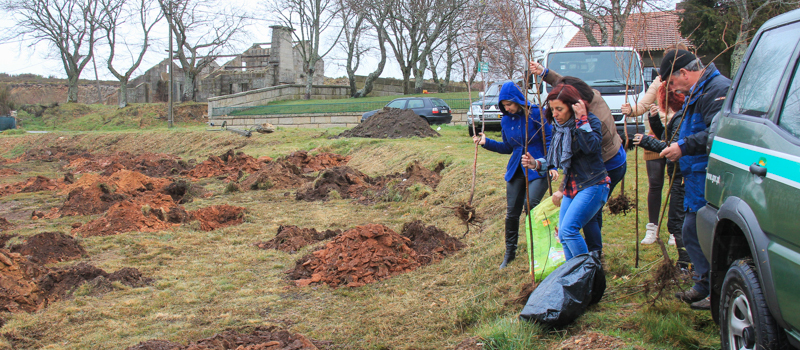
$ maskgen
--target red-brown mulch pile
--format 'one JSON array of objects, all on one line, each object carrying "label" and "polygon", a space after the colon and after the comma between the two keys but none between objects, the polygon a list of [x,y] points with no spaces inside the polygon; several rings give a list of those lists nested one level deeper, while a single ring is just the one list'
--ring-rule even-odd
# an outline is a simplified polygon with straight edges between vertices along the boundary
[{"label": "red-brown mulch pile", "polygon": [[229,226],[237,225],[243,223],[243,215],[245,211],[245,208],[228,205],[217,205],[199,209],[190,213],[191,217],[200,221],[202,231],[209,231]]},{"label": "red-brown mulch pile", "polygon": [[236,181],[239,177],[231,178],[240,172],[253,173],[259,170],[264,163],[242,152],[235,153],[232,149],[218,157],[213,155],[209,156],[207,160],[199,164],[193,169],[188,172],[188,176],[197,179],[219,176],[223,175],[227,177],[231,176],[228,180]]},{"label": "red-brown mulch pile", "polygon": [[147,152],[138,155],[134,155],[127,152],[117,152],[110,155],[99,155],[83,154],[76,158],[71,159],[66,167],[72,169],[74,173],[101,172],[106,176],[120,170],[127,170],[139,172],[151,177],[163,177],[182,174],[190,170],[195,166],[195,160],[184,161],[179,157],[170,154],[152,153]]},{"label": "red-brown mulch pile", "polygon": [[357,287],[414,270],[420,266],[434,262],[464,247],[464,245],[432,226],[426,227],[420,221],[405,224],[403,232],[409,236],[398,234],[384,225],[370,224],[356,227],[340,234],[322,248],[298,260],[294,269],[288,271],[289,279],[294,280],[297,286],[306,286],[312,284],[325,284],[334,288],[341,286]]},{"label": "red-brown mulch pile", "polygon": [[323,152],[313,156],[309,155],[307,151],[303,151],[301,150],[290,154],[283,159],[299,167],[302,171],[304,173],[312,172],[345,165],[352,157]]},{"label": "red-brown mulch pile", "polygon": [[246,329],[236,330],[226,330],[212,337],[192,342],[185,346],[180,344],[163,340],[150,340],[125,349],[127,350],[235,350],[313,350],[329,348],[331,342],[312,340],[298,333],[292,333],[274,326],[268,327],[261,326],[251,330]]},{"label": "red-brown mulch pile", "polygon": [[47,264],[77,259],[86,255],[84,248],[72,237],[59,232],[43,232],[27,238],[22,244],[18,244],[10,247],[10,252],[19,253],[25,256],[29,256],[36,262],[43,264]]},{"label": "red-brown mulch pile", "polygon": [[34,312],[42,309],[51,303],[68,297],[70,293],[85,282],[93,283],[94,291],[111,290],[111,282],[119,282],[132,287],[139,287],[151,283],[151,279],[143,277],[138,270],[131,268],[125,268],[111,274],[86,263],[80,263],[73,266],[49,269],[29,260],[18,253],[14,253],[4,249],[0,249],[0,287],[0,311],[11,312]]},{"label": "red-brown mulch pile", "polygon": [[81,177],[73,184],[66,187],[69,191],[68,197],[60,210],[64,216],[99,214],[106,211],[116,203],[124,201],[132,201],[148,203],[154,194],[163,190],[171,181],[167,179],[153,178],[138,172],[126,170],[121,170],[109,176],[104,176],[93,174],[86,174]]},{"label": "red-brown mulch pile", "polygon": [[340,234],[342,230],[332,230],[318,231],[313,228],[302,228],[293,225],[279,226],[276,236],[268,241],[253,244],[262,249],[275,249],[290,253],[294,253],[305,246],[319,242],[336,236]]},{"label": "red-brown mulch pile", "polygon": [[43,176],[30,177],[25,181],[0,187],[0,196],[9,195],[19,193],[25,193],[56,190],[63,187],[63,182],[57,180],[53,180]]},{"label": "red-brown mulch pile", "polygon": [[0,177],[14,175],[18,175],[19,173],[19,172],[13,169],[9,168],[2,168],[4,169],[0,169]]},{"label": "red-brown mulch pile", "polygon": [[147,211],[143,210],[141,204],[137,204],[129,201],[122,201],[112,205],[105,215],[71,230],[73,234],[79,234],[84,237],[115,235],[121,233],[134,231],[145,232],[153,232],[170,228],[177,225],[179,223],[172,223],[159,217],[157,213],[163,213],[162,208],[158,208]]}]

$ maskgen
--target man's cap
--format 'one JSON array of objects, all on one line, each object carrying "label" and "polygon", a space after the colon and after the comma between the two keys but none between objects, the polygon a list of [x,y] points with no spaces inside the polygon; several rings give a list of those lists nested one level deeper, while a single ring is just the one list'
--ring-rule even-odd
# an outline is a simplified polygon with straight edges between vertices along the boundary
[{"label": "man's cap", "polygon": [[667,78],[675,72],[678,72],[682,68],[686,67],[690,63],[694,61],[697,57],[689,51],[683,50],[669,50],[664,56],[661,62],[659,71],[662,81],[667,81]]}]

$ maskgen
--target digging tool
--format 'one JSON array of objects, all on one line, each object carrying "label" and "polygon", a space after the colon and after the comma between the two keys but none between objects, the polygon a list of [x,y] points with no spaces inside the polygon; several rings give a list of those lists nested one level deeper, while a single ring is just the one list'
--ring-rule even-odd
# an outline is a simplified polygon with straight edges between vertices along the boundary
[{"label": "digging tool", "polygon": [[227,130],[232,132],[246,137],[250,137],[252,134],[252,132],[248,130],[244,130],[232,128],[227,128]]}]

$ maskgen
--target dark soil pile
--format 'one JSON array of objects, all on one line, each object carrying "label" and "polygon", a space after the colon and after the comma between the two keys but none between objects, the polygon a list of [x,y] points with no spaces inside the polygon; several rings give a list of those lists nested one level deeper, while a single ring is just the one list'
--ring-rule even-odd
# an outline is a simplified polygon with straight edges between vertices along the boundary
[{"label": "dark soil pile", "polygon": [[185,346],[180,344],[162,340],[150,340],[125,349],[127,350],[235,350],[314,350],[327,348],[332,344],[328,342],[312,340],[300,334],[287,331],[274,326],[266,327],[261,326],[254,329],[226,330],[221,333],[208,338],[192,342]]},{"label": "dark soil pile", "polygon": [[366,175],[355,169],[345,166],[340,166],[324,171],[311,187],[304,190],[298,190],[295,196],[296,200],[302,200],[311,201],[328,199],[332,191],[336,191],[341,198],[359,198],[367,190],[377,191],[380,187],[371,179]]},{"label": "dark soil pile", "polygon": [[307,177],[302,175],[302,170],[296,165],[286,161],[275,161],[264,165],[260,170],[244,179],[240,184],[240,189],[245,190],[290,189],[299,187],[306,183],[313,181],[313,178]]},{"label": "dark soil pile", "polygon": [[237,225],[242,223],[245,210],[245,208],[228,205],[217,205],[199,209],[190,213],[192,217],[200,221],[202,231],[209,231],[229,226]]},{"label": "dark soil pile", "polygon": [[196,179],[219,176],[223,175],[227,177],[232,174],[236,174],[240,172],[252,173],[258,171],[264,163],[256,159],[241,152],[235,153],[232,149],[218,157],[213,155],[209,156],[209,158],[196,166],[195,168],[188,172],[189,176]]},{"label": "dark soil pile", "polygon": [[64,161],[68,162],[74,159],[82,157],[88,158],[92,157],[90,153],[81,149],[57,146],[55,147],[49,147],[27,150],[21,158],[26,161],[36,161],[53,162]]},{"label": "dark soil pile", "polygon": [[[329,199],[332,192],[337,192],[339,197],[356,199],[360,202],[367,204],[383,198],[391,198],[391,194],[395,193],[404,198],[409,195],[408,188],[413,185],[419,183],[426,185],[434,189],[440,181],[441,177],[438,172],[429,170],[421,166],[415,161],[408,166],[404,173],[398,173],[375,178],[371,178],[355,169],[346,166],[336,167],[324,171],[312,186],[298,190],[295,195],[295,199],[310,201]],[[439,172],[444,168],[441,164],[436,168]]]},{"label": "dark soil pile", "polygon": [[0,217],[0,231],[5,231],[10,229],[14,227],[14,224],[10,222],[5,218],[4,217]]},{"label": "dark soil pile", "polygon": [[313,228],[302,228],[292,225],[287,226],[280,226],[274,239],[264,242],[255,243],[256,246],[262,249],[274,249],[284,251],[290,253],[294,253],[303,247],[334,237],[340,234],[342,230],[326,230],[320,232]]},{"label": "dark soil pile", "polygon": [[412,242],[408,245],[417,252],[419,262],[424,265],[437,262],[450,255],[466,247],[464,243],[432,225],[426,227],[422,221],[418,220],[404,224],[402,231],[402,236],[409,238]]},{"label": "dark soil pile", "polygon": [[295,165],[301,169],[303,173],[307,173],[344,165],[349,161],[351,157],[330,153],[321,153],[314,156],[309,155],[307,151],[299,151],[289,154],[284,160]]},{"label": "dark soil pile", "polygon": [[27,238],[22,244],[15,245],[10,247],[11,252],[18,253],[24,256],[30,256],[33,261],[43,265],[53,263],[77,259],[86,255],[84,248],[72,237],[59,232],[43,232]]},{"label": "dark soil pile", "polygon": [[4,248],[5,247],[7,242],[13,238],[18,236],[15,234],[0,234],[0,248]]},{"label": "dark soil pile", "polygon": [[117,152],[110,155],[99,155],[83,154],[76,158],[70,160],[68,166],[74,173],[101,172],[106,176],[122,169],[139,172],[151,177],[163,177],[182,174],[194,168],[195,164],[194,160],[185,161],[178,157],[170,154],[144,153],[136,156],[127,152]]},{"label": "dark soil pile", "polygon": [[10,168],[2,168],[4,169],[0,169],[0,177],[8,176],[13,175],[17,175],[20,173],[15,170]]},{"label": "dark soil pile", "polygon": [[9,195],[19,193],[25,193],[56,190],[63,186],[63,182],[57,180],[53,180],[43,176],[30,177],[25,181],[13,184],[3,186],[0,190],[0,196]]},{"label": "dark soil pile", "polygon": [[106,286],[101,289],[93,289],[94,293],[112,289],[111,282],[118,282],[133,287],[139,287],[151,283],[151,279],[143,277],[138,270],[131,268],[125,268],[111,274],[86,263],[80,263],[74,266],[50,269],[29,260],[18,253],[13,253],[5,249],[0,249],[0,305],[0,311],[15,312],[34,312],[40,310],[53,302],[66,298],[78,287],[84,283],[89,282],[95,287]]},{"label": "dark soil pile", "polygon": [[432,129],[426,120],[415,113],[411,110],[404,110],[392,108],[385,108],[369,118],[357,126],[338,135],[338,137],[390,138],[429,137],[437,137],[441,135]]},{"label": "dark soil pile", "polygon": [[183,204],[192,202],[195,198],[208,196],[209,192],[205,190],[202,186],[196,185],[182,179],[178,179],[163,188],[161,192],[170,196],[177,204]]}]

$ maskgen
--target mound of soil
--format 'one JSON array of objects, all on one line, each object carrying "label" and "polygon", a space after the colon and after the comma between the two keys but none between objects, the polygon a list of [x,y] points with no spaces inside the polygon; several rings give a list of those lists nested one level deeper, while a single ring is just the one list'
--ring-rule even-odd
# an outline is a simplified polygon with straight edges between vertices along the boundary
[{"label": "mound of soil", "polygon": [[258,171],[264,163],[260,162],[256,159],[241,152],[236,153],[231,149],[218,157],[213,155],[209,156],[207,160],[199,164],[193,169],[188,172],[189,177],[196,179],[225,175],[226,176],[240,172],[252,173]]},{"label": "mound of soil", "polygon": [[[105,215],[73,229],[72,234],[79,234],[83,237],[115,235],[121,233],[133,231],[146,232],[152,232],[166,229],[175,225],[170,222],[165,220],[165,212],[169,212],[170,208],[164,209],[162,208],[152,209],[146,212],[141,205],[130,201],[122,201],[114,204],[109,208]],[[164,195],[165,199],[171,201],[170,197]]]},{"label": "mound of soil", "polygon": [[228,205],[220,205],[203,208],[190,213],[192,217],[200,221],[202,231],[209,231],[224,227],[241,224],[243,221],[243,215],[245,211],[245,208]]},{"label": "mound of soil", "polygon": [[162,340],[150,340],[125,349],[127,350],[226,350],[230,349],[243,350],[315,350],[329,347],[329,342],[312,340],[298,333],[292,333],[274,326],[268,327],[257,327],[251,331],[245,329],[239,330],[226,330],[221,333],[208,338],[193,342],[185,346],[180,344]]},{"label": "mound of soil", "polygon": [[170,184],[163,188],[162,193],[169,195],[176,203],[183,204],[192,202],[194,198],[206,196],[209,194],[202,186],[196,185],[182,179],[178,179]]},{"label": "mound of soil", "polygon": [[47,264],[77,259],[87,254],[84,248],[72,237],[59,232],[43,232],[27,238],[22,244],[15,245],[10,247],[11,252],[18,253],[24,256],[30,256],[32,260],[40,264]]},{"label": "mound of soil", "polygon": [[74,159],[82,157],[91,157],[90,153],[84,150],[75,148],[70,148],[59,146],[54,147],[47,147],[28,150],[25,153],[21,158],[26,161],[38,161],[51,162],[64,161],[68,162]]},{"label": "mound of soil", "polygon": [[290,253],[294,253],[303,247],[334,237],[340,234],[342,230],[327,230],[320,232],[313,228],[302,228],[292,225],[287,226],[280,226],[275,237],[269,241],[256,243],[254,244],[261,249],[274,249],[284,251]]},{"label": "mound of soil", "polygon": [[126,170],[121,170],[109,176],[102,176],[94,174],[85,174],[72,185],[67,186],[70,191],[67,199],[60,209],[61,213],[66,216],[98,214],[107,211],[113,204],[134,199],[138,202],[148,202],[153,193],[162,191],[171,183],[168,179],[153,178],[138,172]]},{"label": "mound of soil", "polygon": [[344,165],[351,159],[351,157],[330,153],[321,153],[314,156],[310,156],[307,151],[298,151],[290,154],[284,159],[287,161],[295,165],[301,169],[303,173],[307,173]]},{"label": "mound of soil", "polygon": [[179,157],[169,154],[149,153],[149,152],[134,156],[134,155],[127,152],[117,152],[113,154],[104,156],[98,155],[84,154],[71,160],[67,166],[75,173],[100,172],[106,176],[110,175],[117,171],[125,169],[139,172],[151,177],[163,177],[181,174],[191,170],[195,165],[195,160],[184,161]]},{"label": "mound of soil", "polygon": [[431,128],[427,121],[412,111],[385,107],[383,110],[368,118],[362,123],[357,126],[338,135],[338,137],[389,138],[430,137],[437,137],[441,135]]},{"label": "mound of soil", "polygon": [[303,176],[300,168],[295,164],[282,160],[268,163],[257,172],[249,176],[240,182],[240,189],[245,190],[287,189],[299,187],[306,183],[311,182],[313,178]]},{"label": "mound of soil", "polygon": [[5,247],[6,243],[13,238],[18,236],[15,234],[0,234],[0,248],[1,248]]},{"label": "mound of soil", "polygon": [[345,166],[340,166],[329,169],[323,172],[310,188],[303,190],[298,190],[295,196],[297,200],[311,201],[328,199],[332,191],[336,191],[341,198],[359,198],[367,190],[377,191],[380,187],[376,184],[366,175],[355,169]]},{"label": "mound of soil", "polygon": [[19,173],[19,172],[13,169],[9,168],[2,168],[4,169],[0,169],[0,177],[8,176],[13,175],[18,175]]},{"label": "mound of soil", "polygon": [[32,312],[40,310],[50,303],[66,298],[78,287],[87,281],[97,285],[107,284],[107,288],[111,288],[110,282],[118,282],[133,287],[139,287],[151,283],[151,279],[143,277],[138,270],[130,268],[122,269],[114,273],[110,274],[89,264],[83,263],[68,267],[49,269],[27,259],[20,254],[11,252],[5,249],[0,249],[0,294],[0,311],[17,312]]},{"label": "mound of soil", "polygon": [[59,182],[58,180],[53,180],[43,176],[36,176],[15,184],[6,185],[0,189],[0,196],[9,195],[19,193],[25,193],[56,190],[63,186],[63,182]]},{"label": "mound of soil", "polygon": [[439,261],[448,256],[466,247],[464,243],[432,225],[426,227],[422,221],[417,220],[404,224],[402,231],[402,236],[409,238],[411,242],[409,246],[417,252],[418,260],[421,264],[425,265]]},{"label": "mound of soil", "polygon": [[411,271],[420,266],[416,252],[409,247],[409,239],[400,235],[383,225],[374,224],[362,225],[341,234],[323,248],[299,260],[295,268],[289,272],[289,278],[295,280],[296,286],[306,286],[312,284],[325,284],[335,288],[341,285],[345,285],[349,287],[358,287],[376,281],[386,279],[398,274]]},{"label": "mound of soil", "polygon": [[14,227],[14,225],[5,218],[4,217],[0,217],[0,231],[5,231],[10,229]]}]

